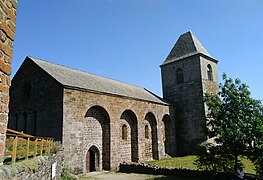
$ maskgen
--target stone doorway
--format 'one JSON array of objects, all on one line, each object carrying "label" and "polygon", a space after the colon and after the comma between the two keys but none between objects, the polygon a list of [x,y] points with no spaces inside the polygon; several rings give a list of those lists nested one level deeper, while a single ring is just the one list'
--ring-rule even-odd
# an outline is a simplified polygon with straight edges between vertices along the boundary
[{"label": "stone doorway", "polygon": [[99,170],[99,149],[98,151],[97,147],[93,146],[88,150],[86,157],[86,172],[89,173],[87,172],[92,172],[98,170]]}]

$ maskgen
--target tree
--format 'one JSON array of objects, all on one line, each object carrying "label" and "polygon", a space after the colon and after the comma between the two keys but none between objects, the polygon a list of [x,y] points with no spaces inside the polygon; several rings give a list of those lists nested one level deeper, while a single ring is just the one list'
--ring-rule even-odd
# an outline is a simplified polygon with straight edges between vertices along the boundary
[{"label": "tree", "polygon": [[223,75],[224,84],[220,84],[220,90],[219,94],[206,94],[204,98],[205,103],[208,107],[209,113],[207,117],[207,133],[208,137],[215,137],[216,143],[221,145],[213,147],[216,153],[215,155],[223,158],[227,157],[228,161],[234,161],[234,170],[237,171],[238,163],[238,155],[245,155],[249,157],[257,151],[261,153],[263,130],[262,105],[261,101],[256,100],[251,97],[250,92],[247,85],[243,83],[237,78],[234,82],[231,78],[227,78],[226,74]]}]

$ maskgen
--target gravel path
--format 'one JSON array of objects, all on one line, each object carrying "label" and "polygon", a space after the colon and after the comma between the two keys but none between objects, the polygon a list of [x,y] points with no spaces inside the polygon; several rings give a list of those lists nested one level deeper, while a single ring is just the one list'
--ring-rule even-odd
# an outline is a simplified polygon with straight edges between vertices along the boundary
[{"label": "gravel path", "polygon": [[86,176],[80,177],[80,180],[115,180],[146,180],[161,179],[165,178],[165,176],[159,175],[150,175],[144,174],[126,173],[119,173],[103,171],[104,172],[96,172],[88,173]]}]

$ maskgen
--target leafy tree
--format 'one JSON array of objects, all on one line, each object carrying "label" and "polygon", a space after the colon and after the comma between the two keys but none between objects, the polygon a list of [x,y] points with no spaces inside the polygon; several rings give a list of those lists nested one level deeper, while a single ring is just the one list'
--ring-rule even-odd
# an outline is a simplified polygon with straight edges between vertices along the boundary
[{"label": "leafy tree", "polygon": [[[262,139],[263,135],[263,125],[262,106],[261,101],[255,100],[250,96],[250,92],[247,85],[243,83],[237,78],[234,82],[231,78],[227,78],[226,74],[223,75],[224,84],[220,84],[220,90],[219,95],[215,94],[205,94],[204,100],[209,110],[207,121],[208,125],[207,132],[208,137],[216,137],[215,139],[218,146],[212,146],[217,150],[212,150],[215,152],[213,157],[219,156],[225,160],[234,161],[234,170],[237,171],[238,163],[238,155],[246,155],[250,157],[253,153],[257,152],[259,155],[261,152],[261,146],[263,143]],[[260,160],[253,156],[255,161]]]},{"label": "leafy tree", "polygon": [[209,149],[206,149],[208,148],[201,146],[203,147],[200,147],[198,154],[199,155],[194,164],[200,169],[202,170],[215,171],[213,172],[226,171],[232,171],[234,165],[234,161],[232,156],[230,155],[220,153],[220,147],[214,146],[209,147]]}]

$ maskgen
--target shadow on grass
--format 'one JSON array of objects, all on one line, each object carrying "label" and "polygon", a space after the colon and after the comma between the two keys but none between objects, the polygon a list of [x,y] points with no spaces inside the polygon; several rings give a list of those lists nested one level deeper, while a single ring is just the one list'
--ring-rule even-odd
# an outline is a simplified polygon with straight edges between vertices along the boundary
[{"label": "shadow on grass", "polygon": [[194,180],[192,179],[197,180],[201,180],[204,178],[197,178],[189,177],[185,177],[171,176],[165,176],[163,177],[149,178],[145,180]]}]

